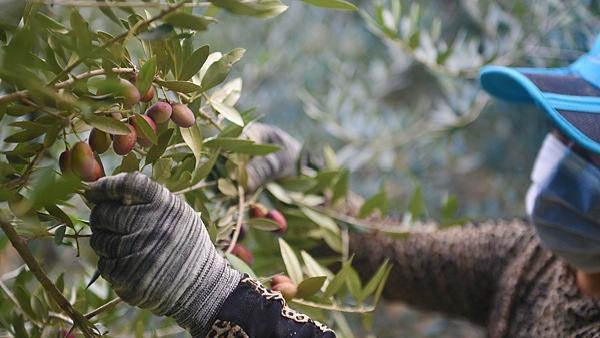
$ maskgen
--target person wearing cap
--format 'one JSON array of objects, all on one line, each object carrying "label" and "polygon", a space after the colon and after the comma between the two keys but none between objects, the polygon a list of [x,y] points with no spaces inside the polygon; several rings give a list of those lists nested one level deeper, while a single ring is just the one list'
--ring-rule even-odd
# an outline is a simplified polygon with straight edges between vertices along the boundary
[{"label": "person wearing cap", "polygon": [[[408,239],[396,240],[376,232],[354,232],[350,234],[350,251],[354,253],[353,263],[362,276],[370,275],[385,259],[394,264],[383,294],[387,299],[401,301],[420,309],[461,317],[486,328],[488,337],[600,337],[600,114],[600,39],[592,51],[568,67],[557,69],[486,67],[481,71],[481,85],[492,95],[512,101],[533,103],[548,115],[555,128],[546,138],[539,152],[531,175],[532,183],[525,199],[529,220],[493,221],[438,231],[412,234]],[[93,184],[86,197],[95,204],[90,220],[92,230],[91,245],[100,257],[98,268],[120,297],[130,304],[149,309],[157,314],[171,316],[194,337],[335,337],[334,333],[324,325],[289,308],[280,293],[269,290],[253,279],[231,268],[215,249],[201,220],[191,207],[163,187],[138,172],[104,178]],[[248,168],[249,186],[258,186],[264,182],[294,173],[300,154],[300,144],[277,127],[255,124],[246,131],[247,136],[259,142],[281,144],[280,152],[251,160]],[[393,226],[398,222],[379,218],[382,227]],[[348,201],[349,214],[358,209],[354,199]]]}]

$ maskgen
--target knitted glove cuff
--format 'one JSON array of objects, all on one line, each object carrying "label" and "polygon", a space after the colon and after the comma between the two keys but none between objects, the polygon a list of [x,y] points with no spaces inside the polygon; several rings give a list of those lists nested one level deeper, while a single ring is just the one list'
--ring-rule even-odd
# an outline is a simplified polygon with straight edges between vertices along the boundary
[{"label": "knitted glove cuff", "polygon": [[199,271],[194,280],[184,293],[184,297],[177,302],[170,313],[166,313],[166,315],[174,318],[179,325],[189,331],[193,338],[205,337],[214,321],[217,314],[227,298],[237,286],[241,280],[243,276],[240,272],[229,267],[228,262],[214,251],[213,264],[205,264],[203,270]]}]

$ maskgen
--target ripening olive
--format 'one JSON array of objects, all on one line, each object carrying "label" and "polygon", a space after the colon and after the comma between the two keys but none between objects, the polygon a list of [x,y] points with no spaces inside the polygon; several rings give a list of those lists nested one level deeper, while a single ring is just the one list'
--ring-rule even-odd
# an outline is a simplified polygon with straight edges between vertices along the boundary
[{"label": "ripening olive", "polygon": [[187,128],[191,127],[195,122],[195,116],[190,108],[183,104],[173,104],[172,109],[171,120],[180,127]]},{"label": "ripening olive", "polygon": [[160,101],[151,106],[148,110],[147,115],[151,118],[157,123],[162,123],[168,121],[171,116],[172,112],[172,107],[168,102]]},{"label": "ripening olive", "polygon": [[128,124],[129,130],[130,128],[130,133],[125,135],[113,135],[113,148],[115,152],[119,155],[125,155],[129,153],[133,148],[135,144],[137,138],[137,134],[135,128]]},{"label": "ripening olive", "polygon": [[93,151],[99,154],[103,153],[110,147],[111,141],[110,135],[94,127],[90,133],[89,137],[88,142]]}]

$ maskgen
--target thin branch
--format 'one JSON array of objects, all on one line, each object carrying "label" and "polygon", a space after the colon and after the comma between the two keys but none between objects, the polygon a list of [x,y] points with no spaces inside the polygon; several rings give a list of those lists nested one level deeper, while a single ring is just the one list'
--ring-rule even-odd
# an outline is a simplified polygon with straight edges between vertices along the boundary
[{"label": "thin branch", "polygon": [[[92,77],[106,74],[106,69],[96,69],[78,75],[73,78],[60,82],[56,83],[54,86],[55,89],[62,89],[67,87],[75,83],[76,81],[86,79]],[[28,89],[19,91],[0,96],[0,104],[26,98],[28,94]],[[124,68],[116,67],[112,68],[112,72],[117,74],[132,73],[136,71],[134,68]]]},{"label": "thin branch", "polygon": [[132,28],[120,34],[91,50],[89,54],[80,57],[58,74],[55,77],[48,85],[50,86],[54,84],[73,70],[91,56],[98,55],[103,50],[115,43],[125,39],[130,36],[135,36],[139,31],[148,27],[153,22],[161,19],[184,5],[187,0],[183,0],[173,5],[169,6],[158,14],[150,19],[137,22]]},{"label": "thin branch", "polygon": [[371,312],[375,310],[375,306],[358,306],[356,307],[332,305],[326,304],[322,304],[314,302],[301,299],[294,299],[290,302],[295,303],[301,305],[310,307],[315,308],[341,312],[352,313],[364,313]]},{"label": "thin branch", "polygon": [[188,192],[213,186],[217,183],[215,182],[208,182],[202,181],[194,185],[175,192],[173,192],[173,194],[180,195],[184,194]]},{"label": "thin branch", "polygon": [[57,288],[49,278],[18,234],[12,225],[3,219],[0,219],[0,226],[15,249],[28,266],[30,270],[48,294],[67,315],[72,319],[75,324],[81,331],[85,337],[94,337],[95,335],[91,328],[91,324],[83,315],[76,311],[73,307]]},{"label": "thin branch", "polygon": [[238,185],[238,215],[235,229],[228,247],[225,253],[230,254],[235,246],[238,240],[241,231],[244,213],[245,204],[244,199],[245,198],[244,194],[244,190],[241,185]]},{"label": "thin branch", "polygon": [[89,312],[84,315],[85,318],[90,319],[103,312],[111,309],[122,302],[122,299],[118,298],[116,298],[106,303],[94,310]]},{"label": "thin branch", "polygon": [[[139,1],[117,2],[105,2],[87,1],[65,0],[36,0],[35,3],[53,6],[82,7],[89,7],[102,8],[111,7],[116,8],[131,7],[154,8],[163,8],[168,7],[169,3],[161,2],[145,2]],[[195,8],[196,7],[207,7],[211,5],[211,3],[202,1],[203,2],[187,3],[181,7]]]}]

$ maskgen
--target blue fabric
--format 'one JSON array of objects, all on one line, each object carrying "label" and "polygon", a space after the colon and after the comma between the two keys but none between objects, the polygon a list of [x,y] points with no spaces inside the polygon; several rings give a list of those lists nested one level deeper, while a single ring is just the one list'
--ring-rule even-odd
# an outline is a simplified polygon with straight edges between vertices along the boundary
[{"label": "blue fabric", "polygon": [[600,89],[600,35],[590,52],[585,55],[568,67],[564,68],[514,68],[499,66],[487,66],[482,68],[480,74],[480,80],[482,87],[492,95],[504,100],[520,103],[526,103],[535,104],[546,113],[558,128],[577,144],[594,153],[600,154],[600,144],[586,135],[560,114],[557,110],[565,110],[575,112],[600,113],[600,98],[588,96],[576,96],[543,92],[524,74],[531,74],[561,76],[577,76],[587,81],[590,85]]},{"label": "blue fabric", "polygon": [[532,174],[532,183],[527,195],[526,208],[542,244],[547,249],[563,259],[574,268],[590,273],[600,272],[600,169],[574,152],[551,134],[546,139],[538,155]]}]

